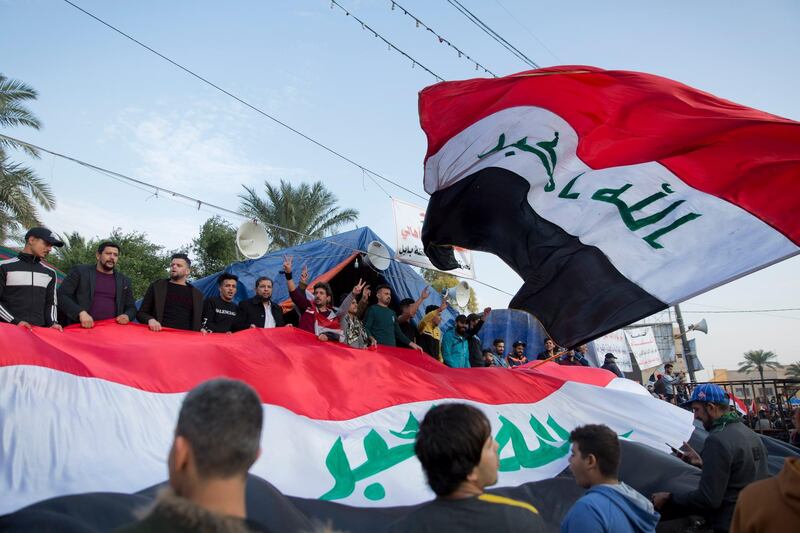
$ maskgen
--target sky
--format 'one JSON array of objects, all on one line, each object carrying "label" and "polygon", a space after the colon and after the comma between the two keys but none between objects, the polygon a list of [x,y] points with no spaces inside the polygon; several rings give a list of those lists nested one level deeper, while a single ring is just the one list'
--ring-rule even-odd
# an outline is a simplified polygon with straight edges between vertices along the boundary
[{"label": "sky", "polygon": [[[421,205],[424,200],[386,183],[378,187],[358,169],[205,84],[126,39],[61,0],[0,0],[0,73],[35,86],[40,97],[30,106],[45,126],[40,130],[3,130],[34,144],[235,210],[244,185],[263,189],[263,183],[323,181],[343,206],[360,210],[358,225],[370,227],[391,245],[395,241],[390,196]],[[247,101],[346,156],[422,195],[422,163],[427,144],[417,114],[417,92],[438,80],[373,36],[331,3],[323,0],[213,2],[209,1],[123,1],[75,0],[76,4]],[[466,7],[540,66],[568,64],[647,72],[671,78],[741,104],[800,121],[800,75],[796,68],[800,42],[800,2],[776,1],[760,4],[713,1],[636,2],[461,0]],[[18,152],[15,159],[31,166],[52,186],[57,198],[57,209],[43,214],[43,221],[61,234],[76,231],[90,237],[107,235],[113,228],[142,231],[170,250],[187,245],[207,218],[218,213],[123,184],[73,163],[47,155],[37,162]],[[784,365],[800,360],[792,330],[800,325],[800,312],[723,313],[719,311],[800,308],[800,257],[796,257],[691,299],[682,305],[687,323],[708,320],[709,335],[696,334],[698,353],[706,368],[733,368],[747,349],[773,350]],[[480,76],[472,64],[385,0],[336,0],[398,47],[446,81]],[[464,52],[500,76],[530,68],[462,16],[445,0],[403,0],[399,4]],[[494,256],[478,253],[475,268],[478,278],[504,291],[475,285],[480,304],[503,309],[521,284],[520,277]]]}]

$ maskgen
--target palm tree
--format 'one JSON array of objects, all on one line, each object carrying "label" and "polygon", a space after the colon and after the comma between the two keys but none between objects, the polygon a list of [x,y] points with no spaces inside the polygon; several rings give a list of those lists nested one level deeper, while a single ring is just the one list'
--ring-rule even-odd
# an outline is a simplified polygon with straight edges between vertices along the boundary
[{"label": "palm tree", "polygon": [[744,353],[744,359],[739,364],[739,371],[748,373],[755,369],[759,372],[762,383],[764,380],[764,368],[769,368],[773,369],[782,367],[776,360],[777,355],[771,351],[759,350],[751,350]]},{"label": "palm tree", "polygon": [[788,378],[789,377],[797,379],[800,379],[800,361],[788,365],[786,368]]},{"label": "palm tree", "polygon": [[[48,184],[36,176],[33,170],[12,162],[7,155],[7,149],[12,148],[21,149],[33,157],[40,157],[36,150],[11,140],[0,138],[0,243],[23,227],[27,227],[41,224],[36,207],[37,204],[46,210],[51,210],[55,205],[55,198]],[[41,126],[41,121],[22,103],[27,100],[34,100],[38,92],[23,82],[7,78],[0,73],[0,127],[30,127],[38,130]]]},{"label": "palm tree", "polygon": [[[296,187],[282,179],[279,186],[275,186],[265,181],[264,188],[266,199],[262,199],[254,188],[243,186],[246,193],[239,196],[241,202],[239,210],[242,214],[262,222],[266,227],[272,239],[271,250],[286,248],[334,234],[338,228],[344,224],[357,221],[358,211],[354,209],[342,209],[338,206],[336,197],[319,181],[310,184],[302,183]],[[279,226],[293,231],[280,230],[274,226]]]}]

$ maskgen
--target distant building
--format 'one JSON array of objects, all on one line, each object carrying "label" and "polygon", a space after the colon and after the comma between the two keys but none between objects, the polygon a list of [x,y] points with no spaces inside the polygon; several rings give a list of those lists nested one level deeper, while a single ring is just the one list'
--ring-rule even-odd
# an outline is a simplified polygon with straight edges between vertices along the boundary
[{"label": "distant building", "polygon": [[743,400],[748,406],[755,393],[756,398],[761,402],[774,398],[777,394],[774,386],[769,380],[781,380],[788,379],[786,368],[764,368],[764,377],[765,383],[761,384],[761,377],[757,369],[747,372],[742,372],[737,370],[723,369],[713,369],[713,378],[709,381],[718,383],[727,382],[734,382],[741,381],[747,383],[737,383],[733,385],[733,391],[735,395]]}]

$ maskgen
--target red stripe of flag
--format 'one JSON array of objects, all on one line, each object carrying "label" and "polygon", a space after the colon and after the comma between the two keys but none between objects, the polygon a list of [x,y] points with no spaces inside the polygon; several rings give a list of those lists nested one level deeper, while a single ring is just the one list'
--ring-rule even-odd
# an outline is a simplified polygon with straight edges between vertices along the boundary
[{"label": "red stripe of flag", "polygon": [[312,335],[296,328],[252,329],[230,335],[175,331],[151,332],[143,325],[120,326],[111,321],[102,321],[89,331],[73,325],[63,332],[37,327],[33,332],[9,324],[0,324],[0,366],[27,365],[45,367],[83,377],[102,379],[154,393],[181,393],[208,379],[223,376],[244,380],[257,390],[263,402],[284,407],[298,414],[317,419],[346,420],[398,404],[445,399],[467,399],[486,404],[534,403],[556,391],[568,380],[604,387],[615,377],[609,371],[588,368],[548,369],[548,364],[535,371],[520,369],[450,369],[429,357],[407,349],[382,347],[377,351],[357,350],[335,343],[322,343]]}]

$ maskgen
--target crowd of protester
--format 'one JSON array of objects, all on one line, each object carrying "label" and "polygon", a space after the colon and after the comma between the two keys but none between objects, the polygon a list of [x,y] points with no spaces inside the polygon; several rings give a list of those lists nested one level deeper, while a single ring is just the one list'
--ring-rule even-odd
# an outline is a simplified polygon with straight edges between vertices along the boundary
[{"label": "crowd of protester", "polygon": [[[799,444],[800,409],[795,409],[791,422],[774,418],[778,410],[764,409],[754,417],[740,417],[722,387],[710,384],[696,385],[689,396],[683,376],[667,364],[662,375],[654,375],[647,387],[656,398],[689,408],[709,434],[700,454],[684,442],[673,454],[702,471],[697,488],[681,493],[656,492],[648,498],[618,480],[619,442],[614,431],[603,425],[582,426],[572,430],[569,466],[577,484],[588,490],[565,515],[561,531],[654,531],[662,511],[671,514],[677,509],[706,516],[708,526],[716,531],[771,531],[800,518],[800,459],[790,457],[777,477],[767,478],[767,449],[753,430],[793,425],[791,442]],[[172,255],[168,279],[154,280],[137,310],[128,278],[116,270],[121,248],[111,241],[99,244],[95,264],[74,266],[58,289],[56,272],[42,261],[54,246],[64,246],[60,239],[46,228],[32,228],[26,235],[24,248],[17,257],[0,262],[0,319],[24,327],[40,326],[61,329],[61,321],[92,329],[95,321],[111,319],[122,325],[137,320],[155,332],[168,328],[226,334],[250,328],[287,327],[282,307],[272,300],[274,280],[265,276],[255,280],[255,296],[234,304],[239,278],[226,272],[218,277],[219,295],[207,298],[188,282],[192,263],[184,253]],[[215,527],[257,531],[266,529],[246,519],[244,491],[247,471],[258,457],[263,413],[257,394],[244,383],[220,379],[200,385],[186,396],[182,405],[169,458],[170,491],[163,493],[150,515],[127,531],[170,530],[181,527],[186,513]],[[506,339],[496,338],[486,350],[478,334],[492,311],[455,317],[453,327],[442,333],[440,326],[447,304],[428,306],[418,326],[413,318],[428,295],[427,289],[416,299],[401,299],[399,315],[391,309],[392,288],[384,284],[375,288],[376,303],[368,305],[372,290],[362,279],[335,306],[330,284],[318,281],[308,290],[309,271],[304,267],[296,284],[293,275],[293,257],[286,256],[281,273],[299,317],[298,327],[314,334],[321,342],[341,342],[353,347],[404,346],[418,350],[451,367],[515,367],[536,359],[571,366],[588,366],[586,346],[564,351],[547,337],[541,351],[529,358],[526,343],[517,339],[506,354]],[[420,424],[414,448],[436,500],[411,512],[389,528],[393,531],[492,530],[542,531],[542,520],[535,505],[484,492],[497,481],[499,461],[490,423],[481,411],[468,405],[448,403],[432,408]],[[612,353],[604,356],[603,368],[623,377]],[[218,435],[237,435],[236,439],[219,439]]]},{"label": "crowd of protester", "polygon": [[[148,287],[138,309],[134,300],[131,281],[116,268],[122,251],[117,243],[106,241],[98,245],[95,264],[73,266],[59,287],[55,270],[43,262],[53,247],[63,246],[63,242],[47,228],[38,227],[26,232],[24,249],[15,257],[0,263],[0,320],[25,327],[39,326],[60,329],[65,325],[76,324],[91,329],[96,321],[113,319],[121,325],[137,321],[156,333],[166,328],[216,334],[228,334],[251,328],[273,328],[290,326],[279,303],[272,300],[275,279],[263,275],[255,281],[253,297],[234,303],[239,285],[238,276],[226,272],[217,276],[218,294],[207,298],[189,282],[192,265],[187,254],[176,253],[171,256],[168,278],[153,281]],[[296,281],[293,272],[293,257],[287,256],[278,275],[283,277],[293,306],[299,316],[297,327],[314,334],[322,342],[340,342],[356,348],[371,348],[377,345],[406,347],[423,352],[452,368],[489,367],[515,367],[533,360],[550,360],[559,364],[588,366],[586,345],[570,351],[561,349],[549,338],[544,341],[544,350],[529,358],[525,341],[515,340],[506,354],[506,339],[494,339],[490,347],[485,348],[479,334],[492,309],[487,308],[480,314],[458,315],[449,329],[442,331],[440,327],[447,302],[427,307],[418,325],[413,319],[430,293],[425,288],[416,300],[407,297],[399,301],[399,314],[392,309],[393,294],[390,285],[378,285],[374,290],[375,302],[369,305],[373,290],[361,279],[346,295],[340,295],[337,309],[330,284],[320,281],[309,287],[309,272],[305,265]]]}]

